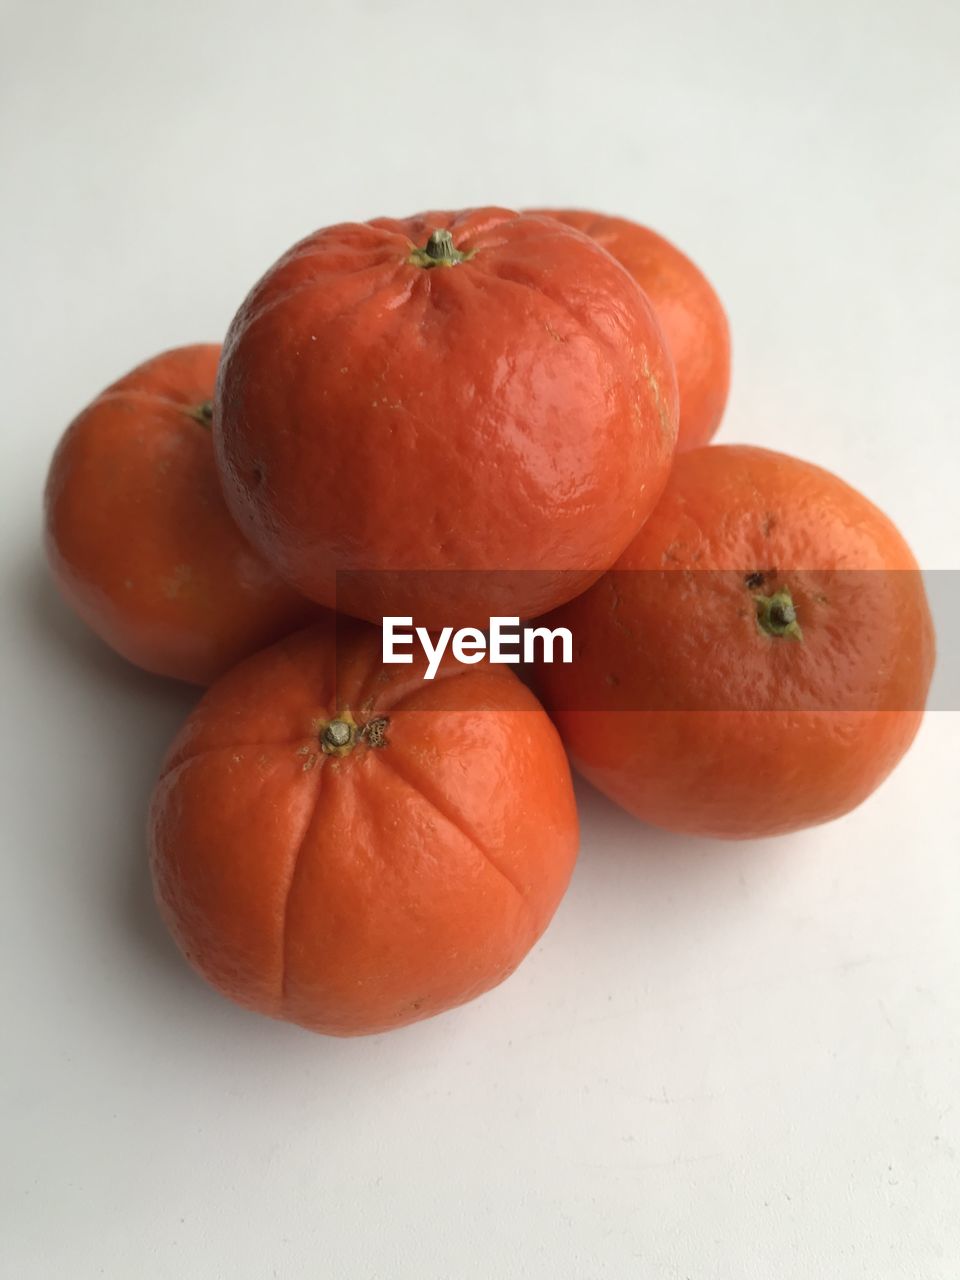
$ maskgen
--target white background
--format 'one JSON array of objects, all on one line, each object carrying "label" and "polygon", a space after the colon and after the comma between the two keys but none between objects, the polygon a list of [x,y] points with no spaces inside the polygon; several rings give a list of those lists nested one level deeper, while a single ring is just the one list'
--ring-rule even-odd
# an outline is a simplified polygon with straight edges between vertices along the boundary
[{"label": "white background", "polygon": [[729,309],[735,343],[734,390],[721,436],[795,451],[841,473],[894,515],[926,568],[960,569],[957,487],[960,207],[957,162],[960,8],[953,2],[696,3],[255,3],[9,1],[2,7],[2,532],[3,784],[0,930],[3,952],[0,1272],[13,1278],[479,1280],[652,1277],[656,1280],[954,1280],[960,1272],[959,715],[932,713],[905,763],[863,810],[825,829],[742,847],[658,836],[583,788],[584,848],[571,890],[547,936],[513,980],[472,1006],[390,1036],[337,1042],[240,1012],[204,988],[179,959],[152,911],[144,860],[143,813],[158,759],[193,695],[127,668],[81,630],[51,592],[39,548],[40,492],[49,455],[64,424],[104,384],[163,347],[219,337],[248,285],[291,240],[330,221],[477,203],[583,205],[624,213],[663,230],[705,266]]}]

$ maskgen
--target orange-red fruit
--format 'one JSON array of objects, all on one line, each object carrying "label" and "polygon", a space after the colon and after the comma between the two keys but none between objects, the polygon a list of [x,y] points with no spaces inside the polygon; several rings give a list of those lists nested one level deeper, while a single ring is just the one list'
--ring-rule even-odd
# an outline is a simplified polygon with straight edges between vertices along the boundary
[{"label": "orange-red fruit", "polygon": [[678,449],[689,449],[707,443],[717,430],[726,404],[730,379],[730,332],[725,312],[716,292],[698,267],[669,241],[648,228],[628,220],[580,210],[539,210],[591,236],[629,271],[649,297],[661,325],[676,368],[680,409]]},{"label": "orange-red fruit", "polygon": [[186,958],[217,990],[248,1008],[328,1034],[355,1035],[386,1030],[441,1012],[481,994],[510,975],[546,927],[566,888],[576,855],[578,827],[569,769],[557,732],[532,694],[506,667],[443,663],[434,682],[423,682],[424,665],[381,666],[379,630],[342,618],[296,634],[243,663],[209,690],[169,751],[151,806],[151,867],[161,913]]},{"label": "orange-red fruit", "polygon": [[223,502],[214,461],[210,425],[210,410],[220,347],[206,343],[172,350],[145,362],[101,393],[69,426],[53,456],[45,492],[45,540],[50,567],[61,593],[85,622],[118,653],[151,672],[204,685],[241,658],[309,620],[317,610],[283,582],[241,536]]},{"label": "orange-red fruit", "polygon": [[[635,281],[589,238],[555,220],[490,208],[334,226],[313,234],[283,256],[253,289],[229,327],[218,383],[214,431],[226,498],[242,529],[287,579],[316,601],[377,621],[386,613],[410,613],[428,627],[481,620],[496,612],[529,615],[571,598],[609,567],[648,517],[665,482],[676,444],[676,378],[651,306]],[[403,570],[481,570],[466,577],[403,576]],[[336,570],[362,574],[338,585]]]},{"label": "orange-red fruit", "polygon": [[579,770],[611,798],[641,819],[669,829],[723,837],[748,837],[785,832],[837,817],[859,804],[880,784],[906,751],[920,723],[934,664],[933,630],[919,570],[907,545],[890,520],[858,492],[824,470],[785,455],[751,447],[715,446],[681,455],[655,515],[608,575],[549,620],[572,628],[574,665],[541,668],[542,691]]}]

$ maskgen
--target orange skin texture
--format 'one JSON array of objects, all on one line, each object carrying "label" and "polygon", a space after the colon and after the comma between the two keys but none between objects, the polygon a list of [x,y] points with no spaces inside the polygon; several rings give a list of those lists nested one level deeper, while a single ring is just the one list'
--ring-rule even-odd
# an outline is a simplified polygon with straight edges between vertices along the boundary
[{"label": "orange skin texture", "polygon": [[[444,662],[432,683],[421,679],[426,665],[382,666],[379,630],[342,617],[289,637],[238,666],[208,691],[171,747],[152,801],[150,823],[152,875],[162,916],[188,961],[216,989],[249,1009],[330,1035],[351,1036],[383,1031],[431,1016],[476,997],[508,977],[543,932],[566,889],[578,849],[578,824],[569,768],[558,734],[532,693],[505,667]],[[360,727],[381,716],[389,720],[383,746],[360,740],[342,758],[321,751],[321,735],[331,719],[349,712]]]},{"label": "orange skin texture", "polygon": [[[530,616],[576,595],[612,564],[651,512],[666,480],[677,440],[676,378],[653,310],[634,280],[589,238],[551,219],[482,208],[334,226],[311,235],[286,254],[253,289],[230,326],[218,379],[214,435],[227,501],[240,526],[285,577],[314,600],[377,622],[387,613],[411,614],[427,627],[483,622],[494,612]],[[425,267],[409,260],[435,229],[450,229],[457,249],[474,256],[453,266]],[[432,576],[408,571],[496,571]]]},{"label": "orange skin texture", "polygon": [[220,347],[212,343],[173,349],[146,362],[102,392],[70,425],[54,453],[45,490],[45,543],[50,566],[59,591],[79,615],[111,648],[147,671],[203,685],[252,652],[309,621],[318,611],[281,579],[247,543],[228,514],[216,472],[210,427],[196,418],[198,409],[212,400]]},{"label": "orange skin texture", "polygon": [[728,321],[718,295],[698,267],[669,241],[648,228],[626,219],[580,210],[540,210],[541,215],[554,217],[590,236],[622,264],[648,296],[658,317],[675,365],[680,405],[678,449],[689,450],[709,442],[721,422],[729,391],[731,364],[731,343]]},{"label": "orange skin texture", "polygon": [[[657,511],[617,565],[585,595],[550,616],[550,624],[570,626],[574,639],[574,664],[540,668],[540,688],[578,769],[611,799],[646,822],[675,831],[730,838],[765,836],[823,823],[852,809],[872,793],[905,753],[919,726],[935,660],[933,628],[917,563],[893,523],[864,497],[827,471],[785,455],[746,446],[712,446],[680,456]],[[767,633],[760,627],[755,593],[771,598],[785,586],[790,591],[803,638]],[[762,586],[746,577],[759,571],[765,576]]]}]

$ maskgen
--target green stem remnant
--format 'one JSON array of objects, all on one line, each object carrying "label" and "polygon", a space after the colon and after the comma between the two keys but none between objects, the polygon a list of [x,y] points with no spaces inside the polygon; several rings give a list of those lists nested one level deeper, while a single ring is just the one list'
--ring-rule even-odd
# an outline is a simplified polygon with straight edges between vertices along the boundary
[{"label": "green stem remnant", "polygon": [[784,586],[770,596],[757,594],[753,597],[756,605],[758,626],[765,634],[776,637],[788,636],[797,640],[802,640],[802,633],[797,617],[797,613],[789,588]]},{"label": "green stem remnant", "polygon": [[474,256],[476,250],[461,251],[456,248],[450,230],[437,228],[433,230],[424,248],[415,247],[411,252],[408,259],[410,264],[426,268],[431,268],[440,266],[451,267],[468,260]]},{"label": "green stem remnant", "polygon": [[211,427],[213,418],[213,409],[212,402],[208,401],[187,409],[187,413],[202,426],[208,429]]}]

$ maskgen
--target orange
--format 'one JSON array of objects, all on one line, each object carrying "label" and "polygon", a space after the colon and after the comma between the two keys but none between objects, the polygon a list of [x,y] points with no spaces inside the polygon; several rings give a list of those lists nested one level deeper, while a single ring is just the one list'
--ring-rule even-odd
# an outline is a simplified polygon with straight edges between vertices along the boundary
[{"label": "orange", "polygon": [[60,592],[86,623],[118,653],[151,672],[205,685],[241,658],[309,620],[317,611],[276,574],[237,531],[223,500],[215,467],[211,437],[211,403],[220,348],[212,343],[174,349],[149,360],[106,389],[72,423],[59,443],[50,467],[45,493],[45,535],[49,563]]},{"label": "orange", "polygon": [[736,838],[790,831],[840,816],[868,797],[903,756],[919,726],[935,660],[932,623],[917,563],[895,525],[863,496],[827,471],[785,455],[746,446],[714,446],[680,455],[657,511],[611,572],[548,620],[572,629],[574,664],[542,667],[541,688],[578,769],[614,801],[647,822],[677,831]]},{"label": "orange", "polygon": [[566,888],[577,853],[578,825],[568,765],[557,732],[534,697],[507,667],[443,663],[435,680],[424,682],[424,660],[409,666],[382,666],[379,631],[352,620],[326,621],[251,658],[210,688],[172,746],[153,797],[150,818],[152,872],[161,913],[186,958],[217,990],[246,1007],[332,1035],[359,1035],[401,1026],[470,1000],[508,977],[543,932]]}]

